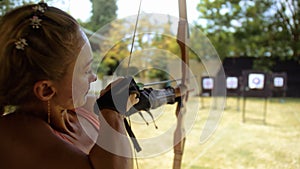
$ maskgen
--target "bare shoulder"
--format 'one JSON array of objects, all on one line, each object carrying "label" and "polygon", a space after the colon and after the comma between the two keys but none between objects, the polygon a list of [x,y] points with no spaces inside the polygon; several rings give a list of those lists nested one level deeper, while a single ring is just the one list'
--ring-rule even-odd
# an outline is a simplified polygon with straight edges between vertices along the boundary
[{"label": "bare shoulder", "polygon": [[1,168],[8,168],[12,169],[17,168],[31,169],[40,168],[47,168],[66,169],[71,168],[90,169],[89,162],[87,155],[86,155],[76,148],[63,141],[57,137],[53,134],[51,129],[47,123],[35,117],[30,117],[22,115],[16,115],[12,114],[0,118],[0,160]]}]

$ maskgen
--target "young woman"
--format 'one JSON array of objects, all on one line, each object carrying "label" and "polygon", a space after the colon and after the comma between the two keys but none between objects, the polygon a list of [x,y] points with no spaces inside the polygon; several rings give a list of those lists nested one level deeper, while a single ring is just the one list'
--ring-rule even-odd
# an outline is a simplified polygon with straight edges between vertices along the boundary
[{"label": "young woman", "polygon": [[[59,9],[48,6],[44,3],[19,7],[2,17],[0,24],[0,112],[0,169],[105,169],[116,168],[128,169],[133,168],[131,146],[126,134],[123,122],[123,116],[114,109],[107,107],[102,108],[99,117],[100,127],[99,131],[95,125],[90,125],[91,131],[96,132],[94,141],[81,125],[82,121],[76,112],[78,108],[82,107],[86,102],[90,83],[96,80],[96,76],[91,70],[92,56],[89,43],[76,20],[68,14]],[[134,93],[127,98],[126,110],[139,101]],[[112,89],[110,84],[100,95],[104,95]],[[112,84],[122,83],[125,79],[120,79]],[[91,114],[92,119],[96,116]],[[89,123],[91,120],[84,120]]]}]

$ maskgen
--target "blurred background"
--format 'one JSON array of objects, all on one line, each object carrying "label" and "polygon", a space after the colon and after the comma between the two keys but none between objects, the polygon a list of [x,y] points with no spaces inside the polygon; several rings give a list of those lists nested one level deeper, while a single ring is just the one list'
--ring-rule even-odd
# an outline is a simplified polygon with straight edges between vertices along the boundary
[{"label": "blurred background", "polygon": [[[188,103],[190,107],[200,104],[200,109],[194,109],[198,115],[193,127],[187,136],[187,143],[183,161],[183,168],[197,169],[208,168],[284,168],[295,169],[300,167],[300,92],[299,88],[300,84],[300,2],[295,0],[187,0],[187,12],[190,29],[190,67],[196,82],[195,86],[199,88]],[[146,28],[150,30],[162,30],[168,34],[174,35],[174,37],[145,33],[137,34],[133,47],[135,64],[150,68],[145,71],[138,72],[138,67],[133,66],[129,67],[123,62],[130,54],[133,30],[135,21],[127,22],[126,18],[137,15],[139,4],[139,0],[48,0],[47,3],[67,11],[78,20],[85,32],[90,38],[95,60],[94,68],[98,76],[98,80],[93,89],[99,91],[110,82],[114,75],[123,76],[126,68],[132,72],[136,72],[135,77],[144,83],[156,81],[175,80],[169,73],[180,74],[180,70],[176,66],[176,56],[180,56],[180,50],[176,41],[176,32],[172,32],[172,25],[176,23],[171,19],[161,22],[144,17],[140,18],[139,25],[143,25],[138,32],[147,32]],[[214,108],[213,101],[215,97],[220,97],[215,86],[224,85],[225,93],[220,95],[225,99],[223,115],[218,127],[211,138],[204,142],[200,142],[200,136],[209,117],[209,112]],[[178,2],[174,0],[142,0],[141,14],[156,13],[178,17]],[[139,159],[140,168],[171,168],[173,154],[171,150],[152,158]],[[0,17],[10,10],[23,4],[40,2],[36,0],[0,0]],[[160,127],[176,121],[173,108],[168,105],[165,110],[172,112],[172,118],[162,117],[157,122]],[[145,49],[150,48],[168,50],[173,55],[167,56],[164,52],[156,53],[150,57],[143,57]],[[138,137],[155,131],[143,127],[133,127]],[[107,36],[119,42],[108,50],[105,46]],[[217,55],[220,63],[212,71],[207,60],[215,60]],[[163,87],[173,84],[169,83],[158,86]],[[220,75],[224,81],[217,81]],[[112,22],[116,20],[121,22]]]}]

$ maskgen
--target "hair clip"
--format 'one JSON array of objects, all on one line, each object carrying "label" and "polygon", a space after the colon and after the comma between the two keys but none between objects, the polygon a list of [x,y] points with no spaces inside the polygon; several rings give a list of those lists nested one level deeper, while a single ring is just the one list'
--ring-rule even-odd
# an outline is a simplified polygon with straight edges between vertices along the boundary
[{"label": "hair clip", "polygon": [[37,30],[41,25],[42,27],[41,23],[42,19],[39,19],[37,15],[36,17],[35,14],[31,19],[30,17],[31,23],[30,25],[32,25],[32,28],[36,28]]},{"label": "hair clip", "polygon": [[40,11],[38,12],[44,13],[45,12],[47,8],[47,4],[43,2],[40,3],[33,7],[33,9],[35,12]]},{"label": "hair clip", "polygon": [[19,40],[15,42],[15,45],[16,49],[20,50],[24,50],[26,45],[27,47],[28,45],[26,41],[26,39],[22,38],[19,39]]}]

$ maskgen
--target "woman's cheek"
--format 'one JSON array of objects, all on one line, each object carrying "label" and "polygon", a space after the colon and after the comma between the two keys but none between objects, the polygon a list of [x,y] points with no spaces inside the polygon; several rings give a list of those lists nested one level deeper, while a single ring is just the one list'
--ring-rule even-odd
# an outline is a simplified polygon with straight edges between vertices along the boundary
[{"label": "woman's cheek", "polygon": [[88,84],[85,78],[82,79],[78,79],[74,82],[77,84],[74,84],[73,96],[74,104],[77,107],[79,107],[85,104],[86,102],[88,92],[89,88],[89,82]]}]

